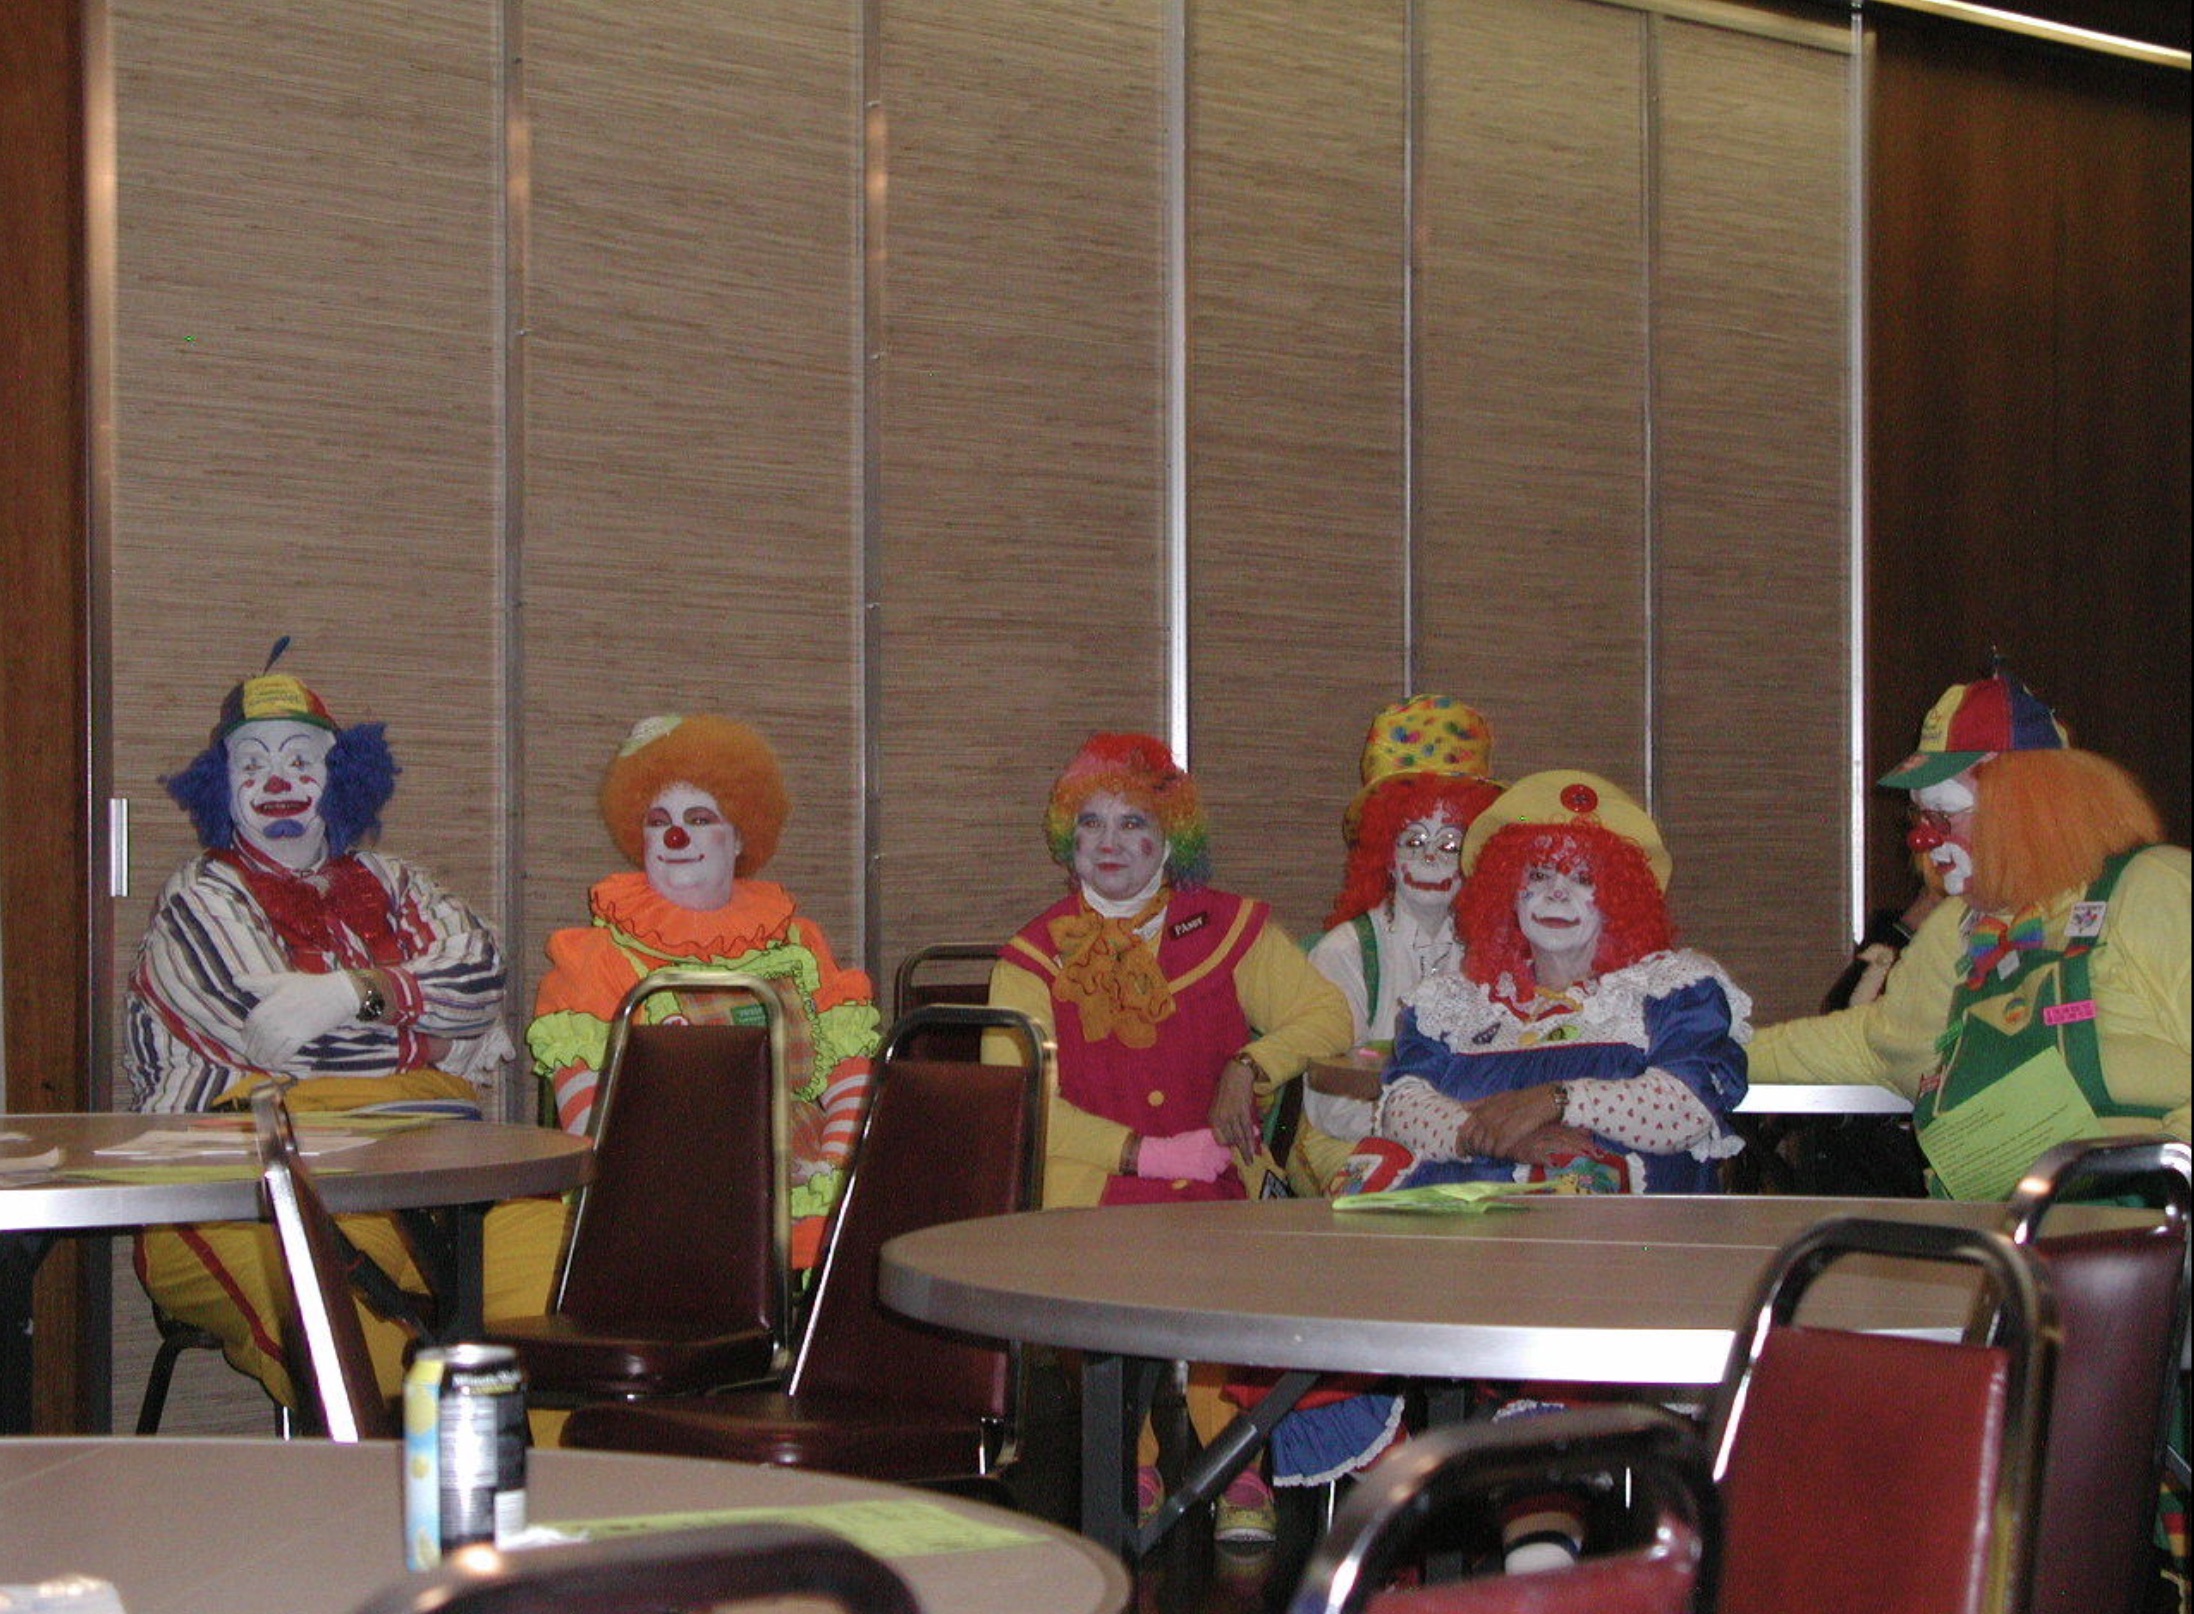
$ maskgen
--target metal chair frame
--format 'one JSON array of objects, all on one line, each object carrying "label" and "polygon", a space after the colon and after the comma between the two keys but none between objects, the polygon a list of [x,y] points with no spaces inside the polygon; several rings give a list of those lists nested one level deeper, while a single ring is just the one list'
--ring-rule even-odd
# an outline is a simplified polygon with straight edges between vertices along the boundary
[{"label": "metal chair frame", "polygon": [[1754,1373],[1771,1332],[1792,1324],[1807,1289],[1833,1264],[1846,1256],[1866,1254],[1967,1265],[1981,1273],[1998,1299],[1988,1338],[2006,1353],[2006,1387],[2001,1459],[1990,1498],[1989,1586],[1994,1589],[1990,1607],[2012,1614],[2024,1608],[2023,1589],[2030,1581],[2054,1356],[2061,1334],[2046,1277],[2031,1258],[2002,1233],[1917,1222],[1835,1216],[1815,1225],[1785,1247],[1763,1274],[1736,1338],[1725,1377],[1713,1403],[1708,1435],[1715,1485],[1725,1482]]},{"label": "metal chair frame", "polygon": [[[786,1076],[788,1053],[786,1011],[775,982],[750,972],[705,966],[671,966],[651,972],[631,987],[611,1020],[601,1082],[589,1118],[587,1137],[599,1144],[612,1119],[624,1051],[634,1021],[647,1001],[663,993],[746,993],[760,1005],[765,1017],[772,1067],[776,1074],[770,1100],[771,1152],[777,1168],[772,1217],[772,1254],[779,1316],[788,1320],[795,1315],[795,1281],[791,1270],[789,1196],[786,1153],[790,1131]],[[560,1310],[564,1304],[574,1250],[578,1250],[590,1203],[591,1182],[575,1191],[569,1227],[555,1278],[551,1310]],[[781,1338],[773,1359],[771,1373],[781,1372],[789,1357],[789,1347]]]},{"label": "metal chair frame", "polygon": [[995,961],[1003,951],[997,943],[942,942],[915,949],[901,959],[893,975],[892,1006],[895,1022],[924,1006],[914,1003],[915,978],[922,968],[932,963],[955,961],[973,962]]}]

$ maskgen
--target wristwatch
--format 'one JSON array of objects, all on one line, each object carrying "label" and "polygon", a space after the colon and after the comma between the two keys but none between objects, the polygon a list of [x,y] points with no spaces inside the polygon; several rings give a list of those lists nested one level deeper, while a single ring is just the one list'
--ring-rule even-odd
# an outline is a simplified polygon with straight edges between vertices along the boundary
[{"label": "wristwatch", "polygon": [[360,1000],[357,1017],[361,1022],[379,1022],[387,1013],[387,1002],[376,978],[370,974],[361,972],[353,977],[358,989]]},{"label": "wristwatch", "polygon": [[1568,1091],[1566,1083],[1556,1082],[1550,1085],[1557,1112],[1556,1118],[1558,1122],[1566,1120],[1566,1112],[1568,1101]]}]

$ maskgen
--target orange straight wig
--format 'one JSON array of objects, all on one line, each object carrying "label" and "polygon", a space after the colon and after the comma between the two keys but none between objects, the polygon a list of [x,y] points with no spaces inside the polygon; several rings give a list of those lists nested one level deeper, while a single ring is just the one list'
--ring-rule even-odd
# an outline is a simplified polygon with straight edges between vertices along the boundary
[{"label": "orange straight wig", "polygon": [[1973,776],[1977,799],[1971,841],[1974,871],[1967,898],[1982,911],[2006,912],[2084,887],[2098,877],[2110,856],[2164,839],[2161,816],[2138,781],[2120,765],[2096,753],[2072,748],[2006,752],[1976,766]]}]

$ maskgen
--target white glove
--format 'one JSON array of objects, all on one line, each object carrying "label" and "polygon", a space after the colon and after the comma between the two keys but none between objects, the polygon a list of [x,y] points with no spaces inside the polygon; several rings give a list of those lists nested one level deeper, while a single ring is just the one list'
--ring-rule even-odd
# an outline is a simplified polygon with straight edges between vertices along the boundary
[{"label": "white glove", "polygon": [[356,1017],[361,999],[350,975],[342,970],[324,973],[286,972],[238,975],[236,984],[259,1000],[245,1020],[243,1050],[246,1059],[255,1069],[280,1070],[305,1044]]}]

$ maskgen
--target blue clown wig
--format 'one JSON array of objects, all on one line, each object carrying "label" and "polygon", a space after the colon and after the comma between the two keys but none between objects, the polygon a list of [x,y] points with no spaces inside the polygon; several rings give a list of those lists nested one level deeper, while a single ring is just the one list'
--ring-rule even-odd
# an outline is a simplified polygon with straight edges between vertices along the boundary
[{"label": "blue clown wig", "polygon": [[[328,779],[318,807],[328,834],[330,856],[343,856],[379,834],[381,811],[392,795],[399,770],[385,739],[385,724],[363,723],[338,731],[327,763]],[[191,818],[204,848],[229,849],[237,837],[229,806],[230,794],[225,736],[217,738],[181,771],[160,781]]]}]

